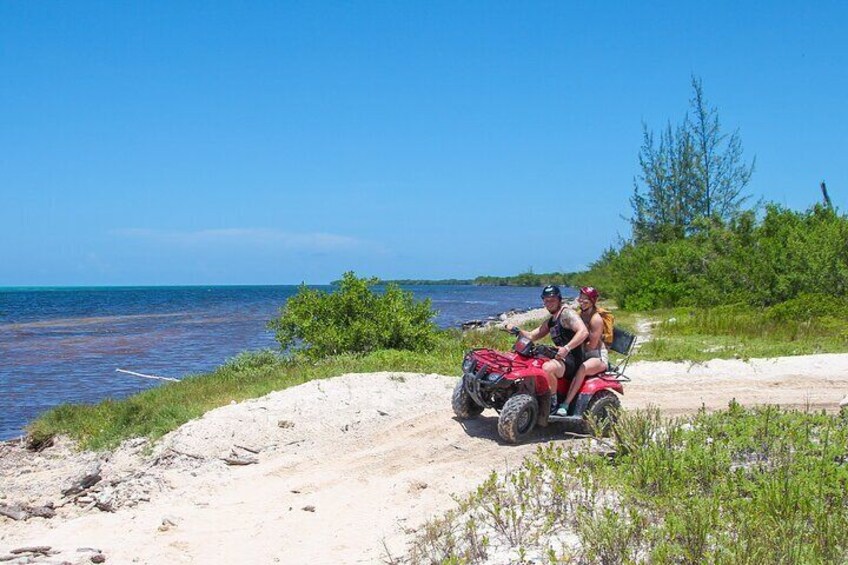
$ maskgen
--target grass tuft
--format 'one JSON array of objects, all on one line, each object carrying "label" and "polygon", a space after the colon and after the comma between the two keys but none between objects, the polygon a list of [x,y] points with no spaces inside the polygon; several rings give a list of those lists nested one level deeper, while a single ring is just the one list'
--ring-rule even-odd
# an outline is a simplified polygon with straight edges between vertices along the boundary
[{"label": "grass tuft", "polygon": [[733,403],[725,411],[666,421],[654,409],[624,414],[608,445],[587,441],[569,452],[562,443],[543,447],[517,471],[501,476],[493,474],[453,511],[426,526],[426,536],[413,542],[406,563],[458,562],[485,563],[485,557],[470,549],[483,540],[516,563],[527,556],[550,562],[623,563],[844,563],[848,557],[848,411],[831,415],[766,407],[747,409]]}]

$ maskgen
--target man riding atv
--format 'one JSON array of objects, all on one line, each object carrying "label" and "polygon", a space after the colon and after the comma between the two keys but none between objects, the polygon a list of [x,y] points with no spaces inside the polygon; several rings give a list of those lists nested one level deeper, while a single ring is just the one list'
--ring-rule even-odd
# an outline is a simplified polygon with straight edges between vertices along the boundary
[{"label": "man riding atv", "polygon": [[536,341],[550,334],[553,342],[558,347],[556,357],[544,363],[543,368],[548,378],[549,392],[540,399],[540,407],[538,419],[538,426],[547,426],[549,415],[558,409],[557,389],[557,379],[573,376],[583,362],[582,345],[589,335],[587,328],[579,315],[564,302],[560,289],[555,285],[548,285],[542,291],[541,296],[544,306],[552,316],[533,331],[524,331],[510,323],[505,324],[505,329],[517,335]]}]

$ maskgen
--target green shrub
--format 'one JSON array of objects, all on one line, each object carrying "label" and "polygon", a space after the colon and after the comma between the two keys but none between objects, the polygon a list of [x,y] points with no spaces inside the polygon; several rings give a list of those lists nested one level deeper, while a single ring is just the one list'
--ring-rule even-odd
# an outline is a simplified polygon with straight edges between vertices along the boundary
[{"label": "green shrub", "polygon": [[272,366],[282,360],[278,352],[268,349],[242,352],[231,358],[227,359],[223,367],[238,372]]},{"label": "green shrub", "polygon": [[277,318],[268,324],[275,330],[277,339],[284,350],[294,348],[313,360],[342,353],[362,353],[382,349],[425,351],[431,349],[436,341],[437,329],[432,320],[435,315],[429,300],[414,302],[412,293],[401,290],[397,285],[388,284],[382,294],[371,291],[378,279],[357,278],[353,272],[346,272],[340,282],[338,290],[330,293],[301,286],[297,294],[289,299]]},{"label": "green shrub", "polygon": [[803,293],[798,296],[785,302],[773,306],[766,311],[766,318],[781,323],[790,322],[809,321],[815,319],[819,320],[830,318],[848,318],[848,299],[824,294]]},{"label": "green shrub", "polygon": [[771,204],[766,206],[764,216],[759,220],[753,212],[747,212],[726,223],[716,220],[691,236],[655,242],[628,242],[616,250],[608,250],[590,270],[576,277],[581,281],[590,281],[618,302],[622,308],[640,310],[681,306],[711,306],[730,303],[742,303],[759,306],[771,306],[806,295],[845,296],[848,291],[848,217],[819,204],[801,213]]}]

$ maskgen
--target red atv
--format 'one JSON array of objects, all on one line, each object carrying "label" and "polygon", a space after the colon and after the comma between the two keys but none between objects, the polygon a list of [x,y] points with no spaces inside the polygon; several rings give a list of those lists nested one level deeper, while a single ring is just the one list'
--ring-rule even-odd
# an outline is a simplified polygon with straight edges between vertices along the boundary
[{"label": "red atv", "polygon": [[[549,410],[549,406],[540,406],[539,399],[549,391],[547,377],[541,366],[556,355],[556,349],[550,346],[535,344],[526,337],[518,337],[512,352],[505,353],[490,349],[475,349],[467,353],[463,361],[463,376],[453,391],[452,408],[459,419],[471,419],[480,415],[485,408],[493,408],[499,412],[498,433],[507,442],[518,443],[527,438],[535,427],[540,410]],[[623,382],[630,381],[623,372],[636,341],[635,335],[616,328],[610,349],[625,355],[619,364],[598,375],[587,376],[574,402],[573,416],[549,415],[549,421],[576,424],[584,431],[588,429],[588,420],[593,419],[602,431],[607,431],[621,405],[617,394],[623,394]],[[570,382],[568,378],[558,379],[558,396],[560,400],[565,398]]]}]

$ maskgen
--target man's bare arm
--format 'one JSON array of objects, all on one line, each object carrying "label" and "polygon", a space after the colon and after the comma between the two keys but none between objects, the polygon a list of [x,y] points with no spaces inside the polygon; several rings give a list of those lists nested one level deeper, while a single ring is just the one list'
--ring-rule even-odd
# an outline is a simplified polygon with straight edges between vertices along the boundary
[{"label": "man's bare arm", "polygon": [[585,341],[589,334],[588,330],[580,317],[570,308],[566,308],[562,311],[560,320],[563,326],[569,328],[575,332],[571,340],[562,347],[559,348],[558,357],[565,357],[568,353],[581,345]]}]

